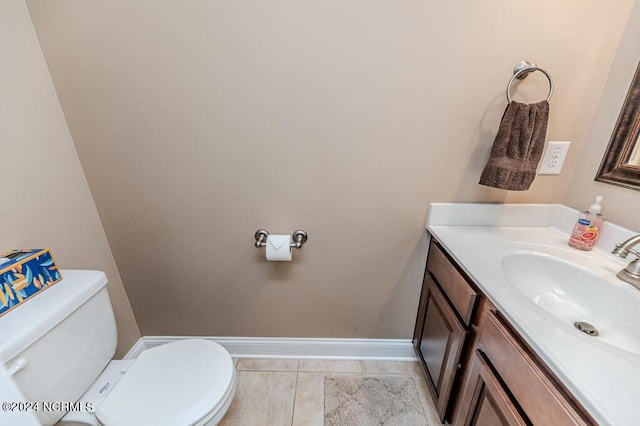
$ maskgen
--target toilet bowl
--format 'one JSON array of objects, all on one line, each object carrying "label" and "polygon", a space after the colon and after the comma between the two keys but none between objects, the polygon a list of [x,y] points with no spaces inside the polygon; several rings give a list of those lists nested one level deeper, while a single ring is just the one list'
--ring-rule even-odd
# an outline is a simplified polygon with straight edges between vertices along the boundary
[{"label": "toilet bowl", "polygon": [[55,410],[40,410],[34,413],[43,425],[78,424],[114,426],[135,425],[173,426],[214,425],[220,421],[231,404],[236,388],[236,376],[232,358],[224,348],[215,342],[201,339],[183,339],[145,350],[134,360],[112,361],[117,341],[115,321],[106,286],[106,275],[99,271],[62,271],[63,279],[22,306],[0,317],[0,361],[4,363],[14,382],[28,402],[63,402]]},{"label": "toilet bowl", "polygon": [[80,400],[79,407],[90,407],[92,412],[70,412],[61,419],[59,426],[76,425],[80,424],[114,426],[143,425],[189,425],[215,425],[222,419],[232,401],[236,387],[235,371],[232,360],[227,351],[217,343],[199,339],[185,339],[146,350],[132,362],[113,360]]}]

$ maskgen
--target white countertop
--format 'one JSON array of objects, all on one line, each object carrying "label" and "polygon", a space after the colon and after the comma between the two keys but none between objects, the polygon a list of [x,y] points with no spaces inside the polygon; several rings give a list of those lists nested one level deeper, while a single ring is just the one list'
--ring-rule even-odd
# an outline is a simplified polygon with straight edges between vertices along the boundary
[{"label": "white countertop", "polygon": [[[578,211],[559,205],[435,204],[431,204],[426,228],[445,248],[522,336],[534,349],[594,418],[598,423],[613,425],[637,425],[640,421],[640,356],[603,344],[548,315],[542,314],[539,308],[512,289],[499,269],[499,254],[502,247],[513,243],[544,246],[552,250],[568,251],[574,262],[587,266],[597,263],[599,268],[595,273],[612,277],[632,259],[621,259],[609,253],[615,242],[621,242],[635,233],[612,224],[606,224],[596,248],[591,253],[572,250],[567,245],[570,230]],[[637,297],[638,290],[619,280],[612,280],[612,286],[619,286],[618,291],[628,292],[631,297]]]}]

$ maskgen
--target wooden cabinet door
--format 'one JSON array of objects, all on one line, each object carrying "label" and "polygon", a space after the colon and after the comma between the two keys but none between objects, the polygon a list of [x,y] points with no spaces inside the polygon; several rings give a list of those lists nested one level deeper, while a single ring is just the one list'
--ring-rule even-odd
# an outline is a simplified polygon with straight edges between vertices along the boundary
[{"label": "wooden cabinet door", "polygon": [[458,426],[504,426],[527,425],[531,424],[523,415],[520,409],[511,399],[489,366],[482,351],[476,350],[469,372],[469,380],[462,396],[463,412],[458,418]]},{"label": "wooden cabinet door", "polygon": [[502,315],[496,312],[489,312],[481,333],[478,346],[490,361],[492,369],[500,378],[510,393],[532,422],[539,425],[565,426],[590,425],[597,424],[564,387],[537,355],[509,325]]},{"label": "wooden cabinet door", "polygon": [[444,422],[453,384],[457,373],[463,346],[466,335],[466,331],[455,314],[435,282],[427,271],[424,281],[420,306],[419,317],[414,338],[414,347],[423,367],[426,372],[427,382],[435,401],[440,420]]}]

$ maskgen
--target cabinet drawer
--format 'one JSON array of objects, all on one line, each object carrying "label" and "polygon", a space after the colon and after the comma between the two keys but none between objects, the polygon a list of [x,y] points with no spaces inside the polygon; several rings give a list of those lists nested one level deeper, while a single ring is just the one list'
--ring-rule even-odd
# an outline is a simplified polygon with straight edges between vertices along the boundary
[{"label": "cabinet drawer", "polygon": [[430,245],[427,264],[427,268],[433,275],[456,310],[465,325],[469,326],[472,317],[476,299],[478,295],[477,293],[449,260],[440,247],[432,241]]},{"label": "cabinet drawer", "polygon": [[495,313],[490,312],[481,334],[479,345],[487,356],[495,370],[511,392],[533,424],[561,426],[566,425],[586,425],[595,424],[585,414],[581,413],[576,402],[570,399],[543,369],[527,350],[521,345],[512,333]]}]

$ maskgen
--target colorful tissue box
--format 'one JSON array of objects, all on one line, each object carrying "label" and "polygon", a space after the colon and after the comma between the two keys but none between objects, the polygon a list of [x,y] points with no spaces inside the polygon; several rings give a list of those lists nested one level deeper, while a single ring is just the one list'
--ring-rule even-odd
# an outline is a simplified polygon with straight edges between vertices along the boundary
[{"label": "colorful tissue box", "polygon": [[30,298],[61,280],[61,275],[49,249],[21,249],[5,253],[0,256],[0,298],[0,316],[14,308],[23,304]]}]

